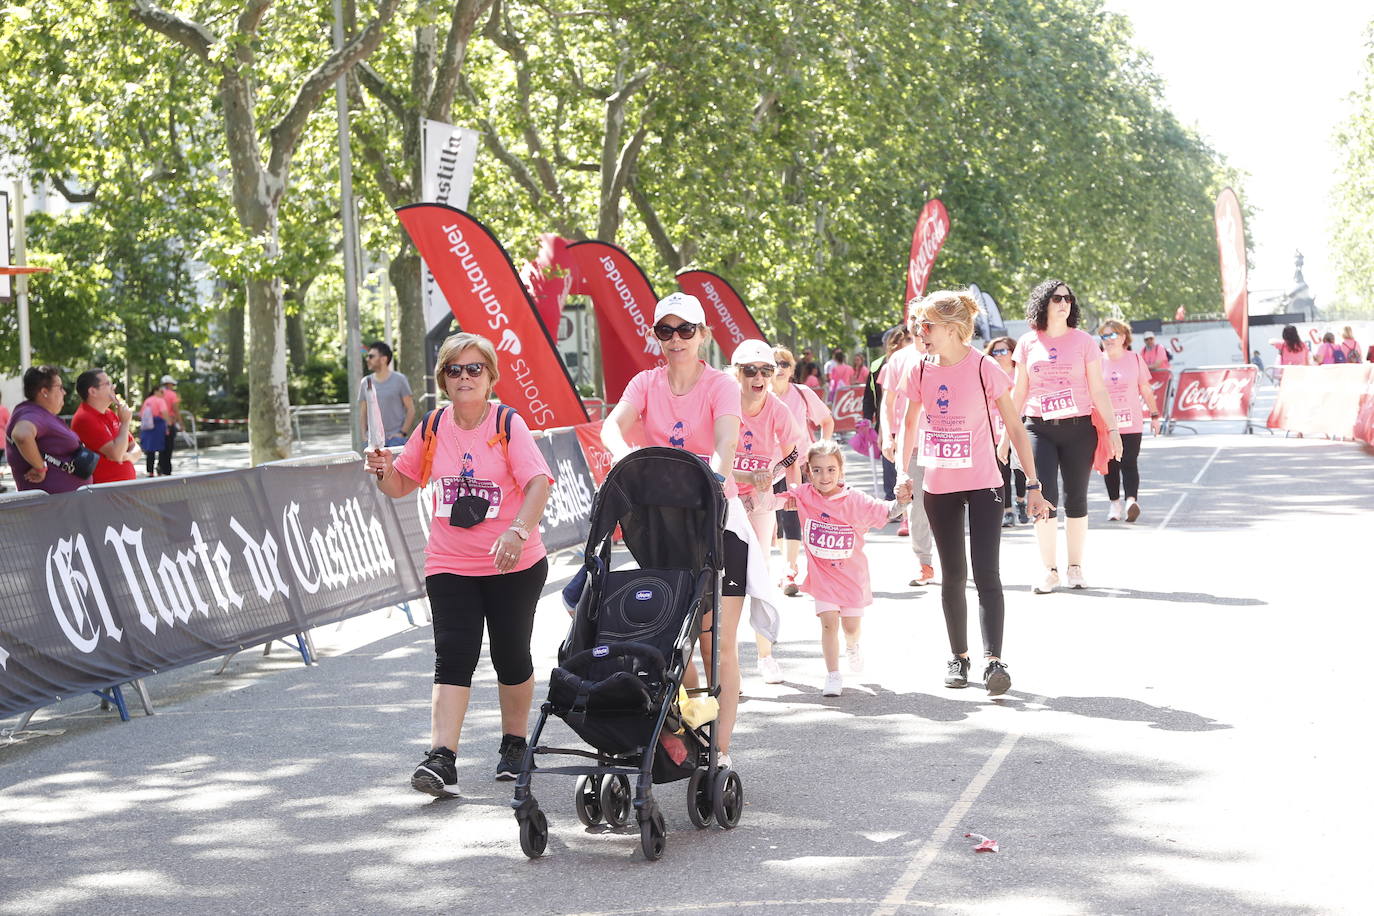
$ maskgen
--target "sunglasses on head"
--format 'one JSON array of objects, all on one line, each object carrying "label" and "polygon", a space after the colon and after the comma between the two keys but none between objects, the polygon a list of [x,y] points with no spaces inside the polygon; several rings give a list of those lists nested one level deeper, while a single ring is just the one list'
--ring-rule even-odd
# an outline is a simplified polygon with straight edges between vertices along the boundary
[{"label": "sunglasses on head", "polygon": [[1102,340],[1112,340],[1117,338],[1121,335],[1117,332],[1107,332],[1099,335]]},{"label": "sunglasses on head", "polygon": [[996,356],[1005,355],[1009,354],[1011,351],[1006,348],[996,348],[990,351],[992,355]]},{"label": "sunglasses on head", "polygon": [[1055,293],[1050,297],[1050,301],[1054,303],[1066,302],[1071,305],[1074,305],[1076,301],[1075,297],[1071,294],[1059,294]]},{"label": "sunglasses on head", "polygon": [[480,378],[486,369],[486,365],[481,362],[475,362],[464,364],[449,364],[444,367],[445,374],[450,379],[459,379],[465,374],[471,378]]},{"label": "sunglasses on head", "polygon": [[697,323],[686,322],[675,327],[667,324],[656,324],[653,328],[654,335],[661,341],[669,341],[675,332],[682,340],[691,339],[695,334],[698,327]]},{"label": "sunglasses on head", "polygon": [[768,366],[743,365],[738,367],[745,377],[752,378],[761,375],[766,378],[772,377],[775,372],[774,367]]}]

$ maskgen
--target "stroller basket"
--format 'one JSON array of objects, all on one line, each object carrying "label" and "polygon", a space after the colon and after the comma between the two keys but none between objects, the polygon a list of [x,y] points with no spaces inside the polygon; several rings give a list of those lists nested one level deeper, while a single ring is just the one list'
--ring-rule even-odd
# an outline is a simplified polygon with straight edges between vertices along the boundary
[{"label": "stroller basket", "polygon": [[595,647],[574,655],[552,672],[548,698],[553,713],[563,719],[588,744],[607,754],[620,755],[642,750],[644,738],[643,720],[655,714],[663,692],[665,665],[663,654],[652,646],[640,643],[619,643]]}]

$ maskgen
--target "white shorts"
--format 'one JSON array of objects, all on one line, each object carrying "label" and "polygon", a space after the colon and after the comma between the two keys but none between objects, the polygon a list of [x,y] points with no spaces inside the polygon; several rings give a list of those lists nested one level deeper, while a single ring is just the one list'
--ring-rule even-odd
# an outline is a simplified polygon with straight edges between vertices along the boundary
[{"label": "white shorts", "polygon": [[817,599],[814,601],[815,609],[815,613],[819,615],[826,612],[839,612],[841,617],[864,617],[864,608],[860,607],[843,607],[834,603]]}]

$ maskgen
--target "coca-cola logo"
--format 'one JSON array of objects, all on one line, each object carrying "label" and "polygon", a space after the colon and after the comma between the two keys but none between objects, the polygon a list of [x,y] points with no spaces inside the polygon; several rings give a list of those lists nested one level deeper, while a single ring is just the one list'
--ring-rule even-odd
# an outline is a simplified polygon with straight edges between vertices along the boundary
[{"label": "coca-cola logo", "polygon": [[916,237],[909,263],[910,284],[917,295],[924,295],[926,285],[936,257],[948,235],[950,227],[946,212],[940,201],[931,201],[925,207],[918,222]]},{"label": "coca-cola logo", "polygon": [[840,389],[836,397],[833,414],[836,421],[848,420],[853,421],[862,416],[862,400],[863,386],[853,386]]},{"label": "coca-cola logo", "polygon": [[1214,384],[1204,384],[1202,380],[1196,379],[1189,380],[1181,390],[1176,401],[1175,411],[1205,413],[1215,416],[1219,415],[1245,417],[1247,413],[1251,381],[1243,378],[1227,377]]}]

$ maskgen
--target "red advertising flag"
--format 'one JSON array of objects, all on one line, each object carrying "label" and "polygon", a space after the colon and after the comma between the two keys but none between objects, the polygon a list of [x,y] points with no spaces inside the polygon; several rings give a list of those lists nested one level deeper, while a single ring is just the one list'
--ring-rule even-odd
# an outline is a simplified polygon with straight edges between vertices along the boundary
[{"label": "red advertising flag", "polygon": [[832,407],[832,413],[834,420],[834,431],[839,432],[850,432],[856,430],[857,422],[864,415],[862,410],[865,385],[854,385],[838,389]]},{"label": "red advertising flag", "polygon": [[1235,329],[1241,340],[1242,353],[1247,357],[1250,352],[1248,337],[1248,270],[1243,218],[1239,201],[1234,191],[1229,187],[1224,189],[1218,197],[1215,208],[1215,221],[1224,308],[1227,319]]},{"label": "red advertising flag", "polygon": [[657,298],[648,279],[633,259],[619,247],[605,242],[591,240],[569,244],[568,251],[577,266],[578,279],[574,291],[590,295],[598,322],[607,400],[618,400],[630,379],[640,371],[660,365],[661,349],[650,332]]},{"label": "red advertising flag", "polygon": [[1156,369],[1149,372],[1149,380],[1155,398],[1154,409],[1161,417],[1167,415],[1167,401],[1172,374],[1168,369]]},{"label": "red advertising flag", "polygon": [[925,204],[919,216],[913,236],[907,272],[906,296],[904,302],[903,315],[907,314],[905,304],[915,297],[924,296],[931,271],[936,258],[950,232],[950,221],[945,205],[936,197]]},{"label": "red advertising flag", "polygon": [[541,429],[585,423],[589,418],[551,336],[539,318],[507,252],[486,227],[464,211],[443,204],[423,203],[398,208],[397,214],[464,330],[489,338],[496,347],[500,377],[495,390],[499,399],[517,409],[532,429]]},{"label": "red advertising flag", "polygon": [[1190,369],[1181,372],[1177,382],[1177,391],[1170,417],[1173,421],[1204,420],[1244,420],[1248,418],[1254,391],[1257,369],[1252,365],[1243,366]]},{"label": "red advertising flag", "polygon": [[698,298],[702,303],[708,325],[727,360],[741,342],[747,339],[768,340],[737,293],[726,280],[711,272],[702,270],[690,270],[679,273],[675,278],[681,290]]},{"label": "red advertising flag", "polygon": [[594,480],[595,486],[599,488],[613,463],[610,451],[602,444],[600,434],[604,420],[591,423],[577,425],[574,430]]}]

